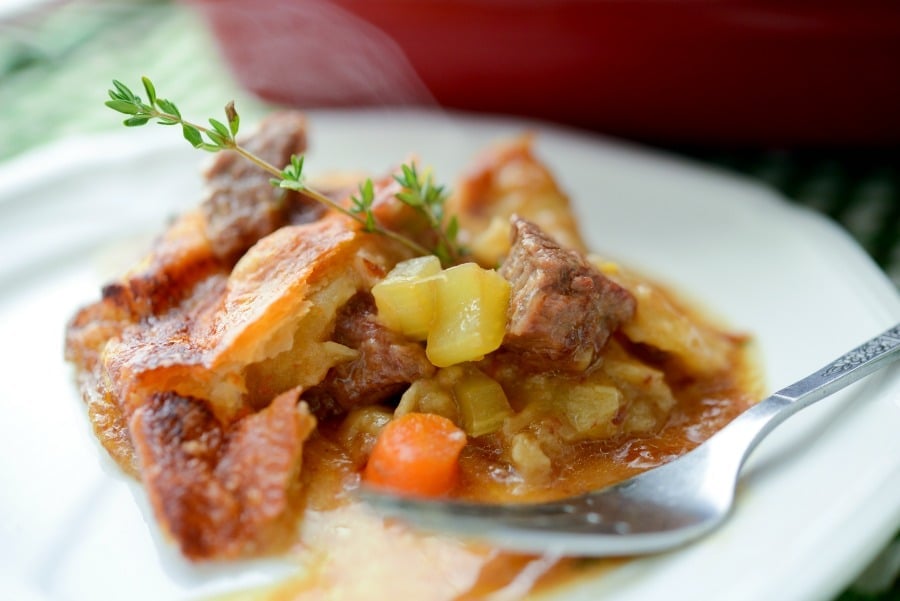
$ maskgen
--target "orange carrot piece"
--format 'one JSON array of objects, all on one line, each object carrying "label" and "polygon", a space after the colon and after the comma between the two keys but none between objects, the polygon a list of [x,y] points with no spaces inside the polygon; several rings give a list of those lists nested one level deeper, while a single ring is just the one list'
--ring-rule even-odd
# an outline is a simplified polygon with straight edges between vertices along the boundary
[{"label": "orange carrot piece", "polygon": [[458,478],[459,456],[467,441],[466,433],[448,419],[438,415],[422,413],[408,413],[389,422],[379,434],[369,458],[363,477],[370,484],[408,495],[431,497],[447,494],[454,486]]}]

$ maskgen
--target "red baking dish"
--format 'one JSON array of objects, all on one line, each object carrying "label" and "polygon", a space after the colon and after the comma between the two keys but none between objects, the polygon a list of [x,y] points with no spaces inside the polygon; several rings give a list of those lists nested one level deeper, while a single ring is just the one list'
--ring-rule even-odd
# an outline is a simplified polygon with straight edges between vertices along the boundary
[{"label": "red baking dish", "polygon": [[900,2],[882,0],[376,0],[189,0],[208,20],[226,58],[241,83],[264,99],[301,107],[436,104],[459,109],[530,116],[656,142],[736,144],[900,144]]}]

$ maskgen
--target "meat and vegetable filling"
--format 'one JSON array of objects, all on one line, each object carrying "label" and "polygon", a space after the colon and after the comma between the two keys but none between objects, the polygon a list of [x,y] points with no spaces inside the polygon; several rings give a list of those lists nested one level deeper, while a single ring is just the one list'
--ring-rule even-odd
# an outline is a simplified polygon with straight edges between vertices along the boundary
[{"label": "meat and vegetable filling", "polygon": [[[411,190],[409,167],[359,187],[331,186],[325,193],[343,206],[364,205],[377,223],[446,252],[426,256],[296,192],[271,186],[268,177],[233,154],[219,154],[206,173],[207,193],[197,209],[179,217],[128,274],[103,288],[102,299],[76,313],[67,330],[66,357],[73,363],[96,435],[120,466],[143,482],[161,525],[191,559],[229,558],[270,552],[289,542],[304,508],[322,503],[310,497],[314,479],[338,481],[344,491],[366,482],[407,494],[456,496],[496,503],[561,496],[620,479],[694,446],[724,421],[705,421],[712,411],[733,416],[752,400],[744,369],[744,339],[711,325],[652,282],[586,252],[565,195],[524,137],[487,150],[457,184],[441,215],[453,235],[440,239],[404,200],[404,194],[431,194],[433,189]],[[306,149],[305,119],[293,112],[270,116],[244,144],[273,164],[284,165]],[[448,253],[446,243],[459,241],[461,251]]]}]

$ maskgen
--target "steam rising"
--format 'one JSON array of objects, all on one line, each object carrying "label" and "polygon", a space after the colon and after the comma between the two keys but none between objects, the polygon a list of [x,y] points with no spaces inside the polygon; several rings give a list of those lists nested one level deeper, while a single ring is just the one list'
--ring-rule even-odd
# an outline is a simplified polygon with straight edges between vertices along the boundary
[{"label": "steam rising", "polygon": [[226,43],[225,51],[235,63],[243,66],[239,73],[243,85],[267,97],[302,107],[364,105],[373,106],[404,105],[437,105],[436,101],[419,78],[402,51],[390,37],[374,26],[326,0],[273,0],[266,6],[234,0],[225,2],[204,2],[203,9],[210,11],[224,33],[242,40],[254,40],[254,45]]}]

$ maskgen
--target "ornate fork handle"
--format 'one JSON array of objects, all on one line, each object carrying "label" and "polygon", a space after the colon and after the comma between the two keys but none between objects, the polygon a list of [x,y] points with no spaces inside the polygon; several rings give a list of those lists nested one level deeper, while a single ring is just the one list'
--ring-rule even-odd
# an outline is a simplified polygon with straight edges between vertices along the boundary
[{"label": "ornate fork handle", "polygon": [[[886,360],[900,345],[900,324],[899,324],[838,358],[817,372],[779,391],[775,394],[797,402],[804,401],[811,395],[818,397],[808,402],[813,402],[838,389],[832,387],[836,381],[854,370],[859,370],[850,381],[855,381],[877,370],[882,360]],[[841,383],[841,387],[850,383]]]},{"label": "ornate fork handle", "polygon": [[780,390],[746,411],[708,441],[710,445],[727,446],[736,449],[745,449],[737,459],[741,463],[767,434],[791,415],[872,373],[888,362],[894,360],[900,351],[900,323],[841,356],[808,376]]}]

